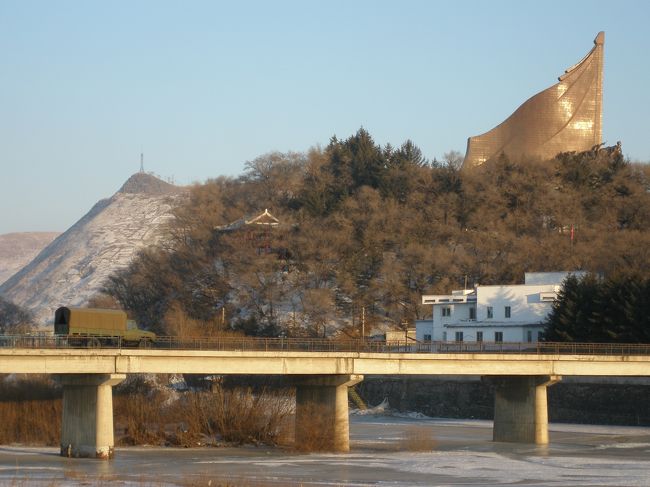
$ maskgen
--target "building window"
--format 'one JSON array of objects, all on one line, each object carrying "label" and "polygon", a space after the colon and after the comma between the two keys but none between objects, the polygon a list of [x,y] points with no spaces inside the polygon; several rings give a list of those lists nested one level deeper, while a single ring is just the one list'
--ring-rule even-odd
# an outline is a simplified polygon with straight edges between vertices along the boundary
[{"label": "building window", "polygon": [[426,342],[430,342],[432,341],[432,337],[431,334],[424,334],[424,341]]},{"label": "building window", "polygon": [[505,306],[504,312],[505,316],[505,318],[511,318],[511,307],[509,306]]},{"label": "building window", "polygon": [[441,311],[442,317],[450,317],[451,315],[451,307],[447,306],[443,307],[442,307]]},{"label": "building window", "polygon": [[527,342],[530,343],[532,342],[533,338],[533,334],[532,330],[528,330],[527,333]]},{"label": "building window", "polygon": [[470,307],[469,310],[469,319],[472,320],[476,320],[476,308],[474,307]]},{"label": "building window", "polygon": [[492,319],[494,317],[493,314],[493,308],[492,306],[488,306],[487,309],[487,317],[488,319]]},{"label": "building window", "polygon": [[478,342],[482,342],[483,340],[483,332],[481,331],[477,331],[476,334],[476,341]]},{"label": "building window", "polygon": [[447,341],[447,332],[445,331],[444,330],[442,340],[445,341]]},{"label": "building window", "polygon": [[499,343],[503,342],[503,332],[499,331],[496,331],[494,335],[495,339],[493,340],[497,343]]},{"label": "building window", "polygon": [[456,331],[455,334],[455,341],[458,342],[463,342],[463,332],[461,331]]}]

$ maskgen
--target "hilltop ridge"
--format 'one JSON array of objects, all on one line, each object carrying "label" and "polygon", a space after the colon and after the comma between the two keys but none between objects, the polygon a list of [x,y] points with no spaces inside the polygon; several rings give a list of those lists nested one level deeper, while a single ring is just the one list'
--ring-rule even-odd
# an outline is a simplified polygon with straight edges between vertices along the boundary
[{"label": "hilltop ridge", "polygon": [[139,172],[132,175],[122,186],[117,193],[145,194],[152,195],[157,195],[178,194],[182,192],[183,188],[174,185],[161,180],[153,175],[143,172]]}]

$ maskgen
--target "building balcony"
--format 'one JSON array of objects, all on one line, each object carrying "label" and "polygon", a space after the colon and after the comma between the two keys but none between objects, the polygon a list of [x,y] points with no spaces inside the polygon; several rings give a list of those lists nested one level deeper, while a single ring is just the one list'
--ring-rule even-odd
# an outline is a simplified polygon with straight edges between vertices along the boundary
[{"label": "building balcony", "polygon": [[475,293],[473,294],[468,294],[462,295],[458,294],[446,295],[422,295],[422,304],[455,304],[472,303],[476,303],[477,298]]}]

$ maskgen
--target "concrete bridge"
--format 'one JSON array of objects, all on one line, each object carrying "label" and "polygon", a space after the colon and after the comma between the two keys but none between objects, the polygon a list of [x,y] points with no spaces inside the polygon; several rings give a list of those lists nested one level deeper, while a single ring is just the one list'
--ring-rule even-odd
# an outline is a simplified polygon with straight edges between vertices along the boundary
[{"label": "concrete bridge", "polygon": [[162,373],[282,375],[296,390],[296,440],[298,448],[305,439],[305,430],[311,424],[310,417],[316,411],[320,419],[322,443],[327,450],[349,452],[349,430],[347,388],[361,381],[365,375],[479,375],[493,382],[495,389],[494,440],[548,444],[547,387],[561,380],[562,376],[650,376],[650,347],[627,346],[628,355],[622,347],[585,345],[581,348],[574,345],[521,350],[513,348],[488,351],[481,345],[472,353],[469,345],[437,353],[414,353],[414,346],[404,347],[404,352],[394,352],[395,347],[365,351],[368,347],[343,347],[349,351],[303,351],[282,347],[272,350],[259,339],[252,346],[243,346],[238,350],[137,349],[115,348],[85,349],[42,347],[40,342],[31,344],[36,348],[0,348],[0,373],[55,374],[63,387],[63,420],[61,440],[61,455],[106,458],[112,457],[114,444],[113,429],[112,388],[131,373]]}]

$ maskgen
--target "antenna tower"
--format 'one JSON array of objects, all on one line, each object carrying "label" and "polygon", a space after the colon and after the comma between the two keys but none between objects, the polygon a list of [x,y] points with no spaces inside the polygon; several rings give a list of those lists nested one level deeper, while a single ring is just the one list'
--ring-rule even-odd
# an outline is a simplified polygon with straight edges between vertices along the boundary
[{"label": "antenna tower", "polygon": [[141,152],[140,157],[140,173],[144,173],[143,152],[142,154]]}]

